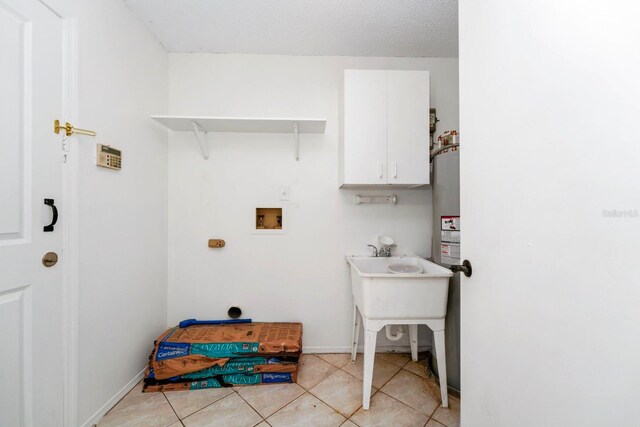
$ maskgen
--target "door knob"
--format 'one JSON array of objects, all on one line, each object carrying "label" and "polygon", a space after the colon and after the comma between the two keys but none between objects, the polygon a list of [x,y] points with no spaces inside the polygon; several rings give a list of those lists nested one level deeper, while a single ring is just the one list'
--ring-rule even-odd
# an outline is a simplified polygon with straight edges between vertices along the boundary
[{"label": "door knob", "polygon": [[450,268],[453,273],[457,273],[461,272],[467,277],[471,277],[472,273],[472,266],[469,260],[464,260],[462,264],[463,265],[454,265],[450,266]]},{"label": "door knob", "polygon": [[43,256],[42,260],[42,264],[46,267],[51,267],[57,263],[58,259],[58,255],[54,252],[48,252]]}]

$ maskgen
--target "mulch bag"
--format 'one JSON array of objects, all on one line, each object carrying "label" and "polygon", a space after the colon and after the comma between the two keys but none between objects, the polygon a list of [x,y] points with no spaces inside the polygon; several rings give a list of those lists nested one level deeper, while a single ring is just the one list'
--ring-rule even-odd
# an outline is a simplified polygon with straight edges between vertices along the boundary
[{"label": "mulch bag", "polygon": [[156,379],[166,379],[199,371],[217,366],[222,367],[232,358],[255,356],[279,356],[299,353],[302,348],[302,323],[251,323],[212,325],[194,325],[182,328],[178,326],[168,329],[156,340],[150,363]]},{"label": "mulch bag", "polygon": [[[167,381],[192,380],[211,378],[217,375],[234,374],[246,374],[276,372],[294,372],[297,368],[297,363],[299,359],[299,353],[292,356],[286,356],[279,358],[271,358],[263,357],[235,358],[231,359],[222,366],[215,366],[198,371],[181,375],[167,379]],[[154,370],[152,366],[148,366],[145,374],[145,378],[153,380],[157,379]]]},{"label": "mulch bag", "polygon": [[297,370],[290,373],[273,373],[251,374],[232,374],[220,375],[210,378],[193,381],[166,381],[145,379],[143,386],[143,392],[181,391],[228,387],[236,385],[253,385],[279,383],[289,383],[296,382]]}]

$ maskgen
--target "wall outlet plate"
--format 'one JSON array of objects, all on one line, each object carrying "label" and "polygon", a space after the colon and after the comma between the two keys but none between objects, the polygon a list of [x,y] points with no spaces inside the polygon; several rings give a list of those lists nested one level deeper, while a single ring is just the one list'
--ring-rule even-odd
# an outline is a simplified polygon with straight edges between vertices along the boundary
[{"label": "wall outlet plate", "polygon": [[280,186],[279,193],[280,201],[289,201],[290,199],[290,187],[288,186],[282,186],[281,188]]}]

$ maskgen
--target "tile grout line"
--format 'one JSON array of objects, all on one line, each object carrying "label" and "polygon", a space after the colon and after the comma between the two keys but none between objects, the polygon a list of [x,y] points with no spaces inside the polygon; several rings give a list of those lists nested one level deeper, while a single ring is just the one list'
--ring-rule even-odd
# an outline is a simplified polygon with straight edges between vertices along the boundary
[{"label": "tile grout line", "polygon": [[[182,418],[178,417],[183,425],[182,420],[183,420],[212,405],[226,398],[232,394],[233,393],[230,393],[210,403]],[[197,390],[188,390],[191,391],[199,391]]]},{"label": "tile grout line", "polygon": [[[188,415],[183,418],[184,419],[185,419],[199,412],[228,397],[232,395],[232,393],[230,393],[225,396],[216,400],[215,401],[208,404]],[[257,413],[257,411],[243,399],[241,395],[234,390],[231,391],[233,391],[244,401]],[[258,413],[258,414],[262,420],[262,416]],[[233,387],[229,387],[232,388],[233,390]]]},{"label": "tile grout line", "polygon": [[437,422],[438,421],[434,419],[433,416],[440,406],[440,403],[433,411],[429,417],[425,426],[426,427],[426,426],[432,419]]},{"label": "tile grout line", "polygon": [[[387,381],[383,383],[379,390],[382,391],[382,388],[394,378],[404,369],[401,366]],[[397,368],[397,365],[393,365],[396,366]]]},{"label": "tile grout line", "polygon": [[[345,417],[347,421],[355,412],[363,406],[361,405],[352,413],[348,416],[346,417],[335,408],[331,405],[323,400],[318,396],[311,392],[311,388],[306,391],[310,393],[310,394],[335,411],[340,415],[344,417]],[[338,370],[329,376],[324,380],[319,382],[316,386],[328,379],[339,371],[340,371],[360,381],[358,378],[341,369],[342,368],[338,368]],[[376,388],[376,392],[378,391]],[[374,391],[374,393],[372,395],[376,393]]]},{"label": "tile grout line", "polygon": [[[296,383],[292,383],[290,384],[295,384],[299,386],[303,391],[303,393],[301,394],[289,401],[287,403],[280,407],[272,413],[267,416],[267,417],[263,417],[266,422],[268,417],[269,417],[270,417],[299,398],[303,396],[307,391],[304,387],[301,386]],[[248,401],[247,403],[250,405]]]},{"label": "tile grout line", "polygon": [[[258,415],[261,419],[261,420],[266,422],[270,425],[265,417],[262,416],[246,399],[238,392],[236,392],[239,397]],[[270,416],[274,414],[269,415]]]},{"label": "tile grout line", "polygon": [[[400,372],[401,372],[403,368],[399,368],[397,372],[396,372],[385,382],[378,388],[373,386],[373,384],[372,383],[372,388],[376,390],[376,392],[371,393],[371,398],[378,391],[381,391],[382,387],[383,387],[390,381]],[[341,369],[339,369],[343,372],[362,382],[365,380],[361,379],[350,373]],[[397,367],[397,364],[393,366]]]},{"label": "tile grout line", "polygon": [[319,360],[327,364],[332,368],[336,370],[335,371],[330,373],[328,376],[321,380],[319,382],[308,388],[299,383],[299,378],[296,384],[297,384],[303,388],[304,390],[309,391],[309,390],[325,380],[337,372],[340,368],[328,362],[314,354],[307,354],[307,356],[314,356]]},{"label": "tile grout line", "polygon": [[[331,405],[323,400],[318,396],[312,393],[309,388],[308,392],[313,396],[332,409],[341,416],[346,417]],[[347,416],[345,421],[351,421],[350,419],[363,405],[359,405],[355,410]],[[338,369],[334,374],[330,375],[327,379],[339,371],[341,371],[346,374],[361,382],[363,381],[345,371]],[[380,389],[373,387],[371,397],[373,397]],[[354,424],[359,425],[353,421],[352,421]],[[322,382],[325,380],[321,381]]]},{"label": "tile grout line", "polygon": [[[437,424],[435,425],[438,427],[447,427],[446,425],[439,421],[431,417],[427,423],[427,424],[431,421],[432,421]],[[425,426],[426,427],[426,423]]]},{"label": "tile grout line", "polygon": [[[379,392],[381,393],[395,401],[400,404],[419,414],[426,416],[427,418],[425,425],[428,423],[431,418],[431,416],[424,413],[402,402],[390,395],[382,391]],[[437,405],[432,414],[436,412],[439,407],[441,405]]]},{"label": "tile grout line", "polygon": [[[267,419],[277,413],[285,407],[303,396],[307,393],[319,400],[330,408],[335,411],[340,415],[342,415],[335,408],[323,401],[315,395],[309,391],[311,389],[308,389],[295,382],[295,384],[302,389],[303,393],[295,397],[277,409],[267,416],[263,417],[256,408],[255,408],[241,395],[239,391],[234,390],[242,400],[244,400],[249,407],[255,411],[258,415],[267,425],[272,426]],[[341,369],[335,365],[327,361],[313,353],[310,353],[307,355],[316,357],[334,367],[338,368],[336,372]],[[328,376],[336,374],[334,373]]]},{"label": "tile grout line", "polygon": [[[165,400],[169,405],[178,420],[183,427],[184,425],[181,419],[178,415],[176,411],[173,407],[171,403],[163,391],[161,393],[165,399]],[[175,423],[170,423],[169,426],[173,424]]]},{"label": "tile grout line", "polygon": [[[383,391],[382,388],[394,378],[403,370],[421,379],[429,380],[428,378],[424,378],[412,372],[403,368],[414,360],[411,359],[402,365],[394,375],[390,378],[376,391],[371,394],[371,398],[379,392],[399,403],[404,406],[420,414],[427,416],[427,420],[424,425],[426,426],[440,406],[441,400],[436,407],[430,415],[425,414],[391,396]],[[363,406],[361,404],[356,411],[350,415],[347,419],[357,425],[359,425],[354,421],[350,419]],[[357,379],[359,379],[345,370],[339,369],[348,374]],[[397,367],[399,366],[392,363],[387,361],[387,362]],[[434,421],[439,422],[435,418]]]},{"label": "tile grout line", "polygon": [[[364,406],[360,405],[348,418],[348,420],[355,424],[359,426],[359,424],[353,420],[350,419]],[[376,392],[377,394],[377,391]],[[373,398],[373,395],[372,396]]]},{"label": "tile grout line", "polygon": [[[438,424],[446,427],[446,425],[433,417],[435,414],[441,406],[443,401],[439,397],[438,404],[429,417],[427,424],[432,420],[436,422]],[[433,375],[429,370],[430,376],[434,376]],[[430,378],[425,379],[428,381],[429,379]],[[411,373],[413,372],[407,371]],[[452,396],[447,396],[450,397]],[[426,427],[426,423],[425,426]]]},{"label": "tile grout line", "polygon": [[336,365],[330,362],[329,362],[320,356],[318,355],[321,354],[351,354],[349,353],[309,353],[310,355],[314,355],[322,360],[339,369],[340,369],[350,363],[352,363],[350,358],[349,357],[349,361],[345,364],[341,366]]},{"label": "tile grout line", "polygon": [[[385,354],[398,354],[396,355],[402,354],[406,354],[409,356],[409,360],[405,362],[401,365],[400,366],[396,364],[389,361],[387,361],[387,362],[400,367],[401,369],[412,361],[412,359],[410,355],[410,353],[375,353],[380,355]],[[385,359],[383,358],[382,358],[383,360]]]},{"label": "tile grout line", "polygon": [[436,413],[441,406],[442,402],[440,401],[439,403],[431,414],[427,423],[431,420],[433,419],[436,422],[446,427],[446,425],[438,420],[434,418],[435,413]]},{"label": "tile grout line", "polygon": [[[446,425],[437,420],[438,419],[433,418],[438,409],[441,407],[442,401],[440,397],[438,397],[437,400],[437,405],[435,408],[428,417],[426,424],[425,422],[425,427],[432,419],[439,424],[446,427]],[[408,360],[410,361],[406,362],[396,375],[402,371],[406,371],[406,372],[415,376],[423,380],[429,381],[430,377],[432,377],[432,374],[427,378],[422,377],[419,375],[415,373],[404,368],[404,366],[408,365],[412,360]],[[383,392],[383,394],[384,394],[396,400],[393,396],[388,395],[388,394]],[[416,410],[417,412],[421,412],[413,408],[410,408]],[[404,404],[407,406],[409,405]]]},{"label": "tile grout line", "polygon": [[307,393],[314,397],[331,409],[336,413],[344,418],[345,418],[345,422],[348,420],[351,415],[348,417],[346,417],[335,408],[328,403],[323,400],[318,396],[314,394],[309,390],[307,390]]},{"label": "tile grout line", "polygon": [[[395,367],[399,368],[397,372],[396,372],[379,388],[374,387],[372,386],[373,391],[371,395],[371,399],[377,392],[381,391],[382,387],[388,383],[390,381],[399,373],[403,370],[403,367],[407,365],[411,360],[411,359],[408,361],[400,367],[397,365],[387,361],[384,361],[394,366]],[[312,395],[335,411],[339,414],[344,417],[344,415],[339,412],[339,411],[329,404],[321,399],[320,397],[314,394],[310,391],[312,389],[307,389],[307,393],[308,392]],[[350,421],[357,425],[359,425],[354,421],[350,418],[362,408],[362,405],[359,405],[356,410],[349,415],[345,420]],[[352,377],[361,382],[363,382],[363,380],[350,373],[346,371],[342,368],[338,368],[338,371],[341,371],[346,374]],[[342,367],[349,365],[348,364],[356,363],[351,361],[346,364]],[[416,410],[403,403],[398,401],[400,403],[414,410]],[[325,378],[325,380],[329,378],[335,374],[335,371],[334,373],[329,376],[330,377]],[[384,394],[388,396],[386,393],[382,393]],[[397,399],[391,398],[393,399],[397,401]],[[419,411],[415,411],[419,413],[421,412]],[[429,418],[427,421],[428,422]]]}]

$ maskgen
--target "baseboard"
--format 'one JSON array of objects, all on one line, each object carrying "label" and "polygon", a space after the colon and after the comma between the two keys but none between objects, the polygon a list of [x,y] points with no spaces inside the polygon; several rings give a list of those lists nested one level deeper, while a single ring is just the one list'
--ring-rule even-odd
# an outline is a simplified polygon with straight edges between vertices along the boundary
[{"label": "baseboard", "polygon": [[[303,346],[303,353],[351,353],[351,346]],[[382,353],[411,353],[410,346],[377,346],[375,351]],[[430,351],[433,347],[424,345],[426,346],[418,346],[418,352]],[[363,346],[358,346],[358,352],[363,352]]]},{"label": "baseboard", "polygon": [[143,377],[146,368],[139,372],[136,376],[123,387],[110,399],[97,411],[86,421],[80,426],[84,427],[90,427],[96,425],[108,411],[120,401]]}]

